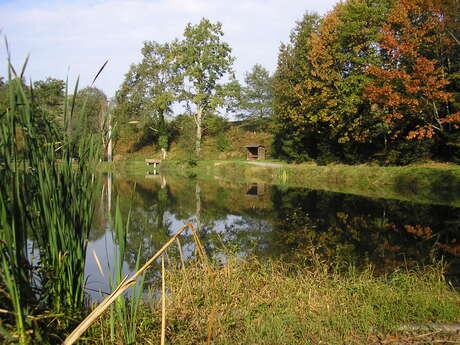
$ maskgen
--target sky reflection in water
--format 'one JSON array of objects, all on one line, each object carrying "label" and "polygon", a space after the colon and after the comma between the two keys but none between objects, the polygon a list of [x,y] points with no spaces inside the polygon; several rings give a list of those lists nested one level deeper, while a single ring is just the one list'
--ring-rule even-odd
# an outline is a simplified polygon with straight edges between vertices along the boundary
[{"label": "sky reflection in water", "polygon": [[[392,271],[400,267],[410,267],[432,263],[433,259],[444,257],[449,266],[449,276],[455,280],[460,272],[460,244],[459,239],[460,213],[458,208],[448,206],[423,204],[394,200],[377,199],[353,195],[300,188],[283,187],[260,184],[235,184],[216,179],[204,181],[173,177],[114,175],[111,182],[105,175],[105,184],[88,246],[86,271],[89,291],[93,297],[99,295],[95,291],[109,291],[107,275],[113,268],[115,244],[109,212],[113,213],[118,200],[124,220],[131,208],[131,219],[127,242],[127,256],[123,268],[126,275],[134,269],[138,248],[142,244],[141,263],[147,260],[180,228],[188,222],[199,223],[201,239],[209,256],[223,251],[246,255],[255,255],[263,259],[281,257],[285,260],[308,263],[312,258],[346,268],[350,264],[360,267],[372,265],[376,274]],[[194,246],[190,232],[186,232],[182,238],[185,256],[190,257],[194,255]],[[93,252],[95,251],[104,271],[104,278],[99,271]],[[150,279],[155,279],[154,268],[150,274]]]}]

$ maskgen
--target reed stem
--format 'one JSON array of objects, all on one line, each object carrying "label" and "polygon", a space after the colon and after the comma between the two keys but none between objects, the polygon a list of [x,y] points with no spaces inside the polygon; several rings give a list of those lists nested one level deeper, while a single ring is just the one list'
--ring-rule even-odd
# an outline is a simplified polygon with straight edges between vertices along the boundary
[{"label": "reed stem", "polygon": [[162,272],[162,309],[161,330],[161,345],[165,345],[166,322],[166,298],[165,277],[165,270],[164,259],[164,255],[161,256]]}]

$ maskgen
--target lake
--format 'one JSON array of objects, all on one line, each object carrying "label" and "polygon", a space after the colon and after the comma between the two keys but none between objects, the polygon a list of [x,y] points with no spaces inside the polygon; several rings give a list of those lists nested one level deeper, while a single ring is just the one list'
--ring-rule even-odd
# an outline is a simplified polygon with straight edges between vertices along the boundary
[{"label": "lake", "polygon": [[[199,228],[199,235],[208,254],[224,261],[225,253],[235,253],[240,256],[252,255],[264,260],[277,258],[290,262],[307,264],[319,261],[329,262],[334,269],[348,269],[351,264],[359,269],[372,265],[375,275],[384,274],[398,269],[426,265],[442,259],[448,266],[446,277],[458,287],[460,272],[460,213],[458,207],[368,197],[303,188],[256,183],[236,184],[217,177],[204,180],[174,176],[146,175],[106,174],[103,178],[103,184],[88,247],[86,272],[89,292],[94,296],[100,291],[108,292],[107,274],[114,269],[114,254],[116,247],[113,232],[112,218],[118,204],[125,222],[130,217],[127,239],[126,256],[123,266],[126,275],[134,270],[138,253],[143,264],[179,229],[190,221]],[[193,257],[195,248],[190,230],[181,238],[185,258]],[[151,270],[150,278],[155,279],[155,267]],[[170,253],[171,258],[178,253],[175,247]],[[104,273],[102,277],[97,260]]]}]

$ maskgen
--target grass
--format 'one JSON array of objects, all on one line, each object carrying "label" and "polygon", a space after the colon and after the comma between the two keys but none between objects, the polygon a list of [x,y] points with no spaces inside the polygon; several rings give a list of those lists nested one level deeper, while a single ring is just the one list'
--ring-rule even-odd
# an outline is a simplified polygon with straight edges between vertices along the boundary
[{"label": "grass", "polygon": [[[60,135],[54,123],[38,110],[34,103],[33,90],[23,85],[23,77],[26,63],[18,75],[10,64],[8,85],[9,103],[0,115],[0,200],[0,302],[2,309],[0,316],[0,341],[24,344],[35,342],[59,342],[62,333],[80,317],[85,307],[84,276],[86,246],[94,212],[94,203],[98,182],[94,174],[94,168],[101,145],[97,136],[83,136],[77,144],[70,142],[67,129],[71,118],[78,115],[73,113],[78,81],[73,97],[66,97],[63,113],[64,137]],[[76,165],[72,159],[77,153],[81,161]],[[84,121],[84,109],[79,117],[79,125]],[[34,251],[35,259],[29,247],[32,243]]]},{"label": "grass", "polygon": [[[320,262],[305,267],[289,265],[279,261],[260,262],[255,259],[244,260],[231,255],[224,264],[215,262],[211,271],[197,261],[188,264],[185,272],[180,266],[172,263],[167,271],[166,282],[169,291],[166,305],[167,315],[167,343],[178,344],[346,344],[370,343],[372,337],[396,334],[399,326],[412,322],[433,322],[460,321],[460,296],[443,280],[442,265],[411,271],[403,271],[375,278],[371,269],[359,272],[352,268],[347,272],[337,272]],[[160,334],[160,324],[161,305],[159,299],[153,295],[148,298],[156,300],[150,306],[145,303],[139,309],[141,321],[137,330],[136,343],[155,343]],[[98,336],[107,326],[108,318],[93,327],[93,337],[102,343],[109,343]]]}]

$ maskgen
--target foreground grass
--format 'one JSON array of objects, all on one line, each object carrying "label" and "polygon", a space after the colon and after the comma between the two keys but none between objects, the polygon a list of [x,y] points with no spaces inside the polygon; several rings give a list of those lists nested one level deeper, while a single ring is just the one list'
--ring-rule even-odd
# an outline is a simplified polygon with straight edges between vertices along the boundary
[{"label": "foreground grass", "polygon": [[[386,276],[374,277],[371,270],[359,273],[352,269],[345,273],[334,272],[331,268],[320,263],[303,267],[289,265],[276,261],[262,263],[255,260],[241,260],[232,258],[224,265],[215,265],[210,271],[197,263],[188,265],[186,270],[171,268],[167,271],[166,282],[169,291],[167,302],[167,344],[300,344],[360,344],[369,343],[378,336],[393,335],[400,326],[412,322],[445,322],[460,321],[460,296],[444,281],[441,266],[396,273]],[[150,297],[154,302],[144,304],[140,310],[140,324],[138,328],[136,343],[154,344],[159,343],[161,306],[155,297]],[[108,329],[108,320],[102,320],[91,330],[91,338],[95,339],[94,343],[107,343],[104,336]]]}]

